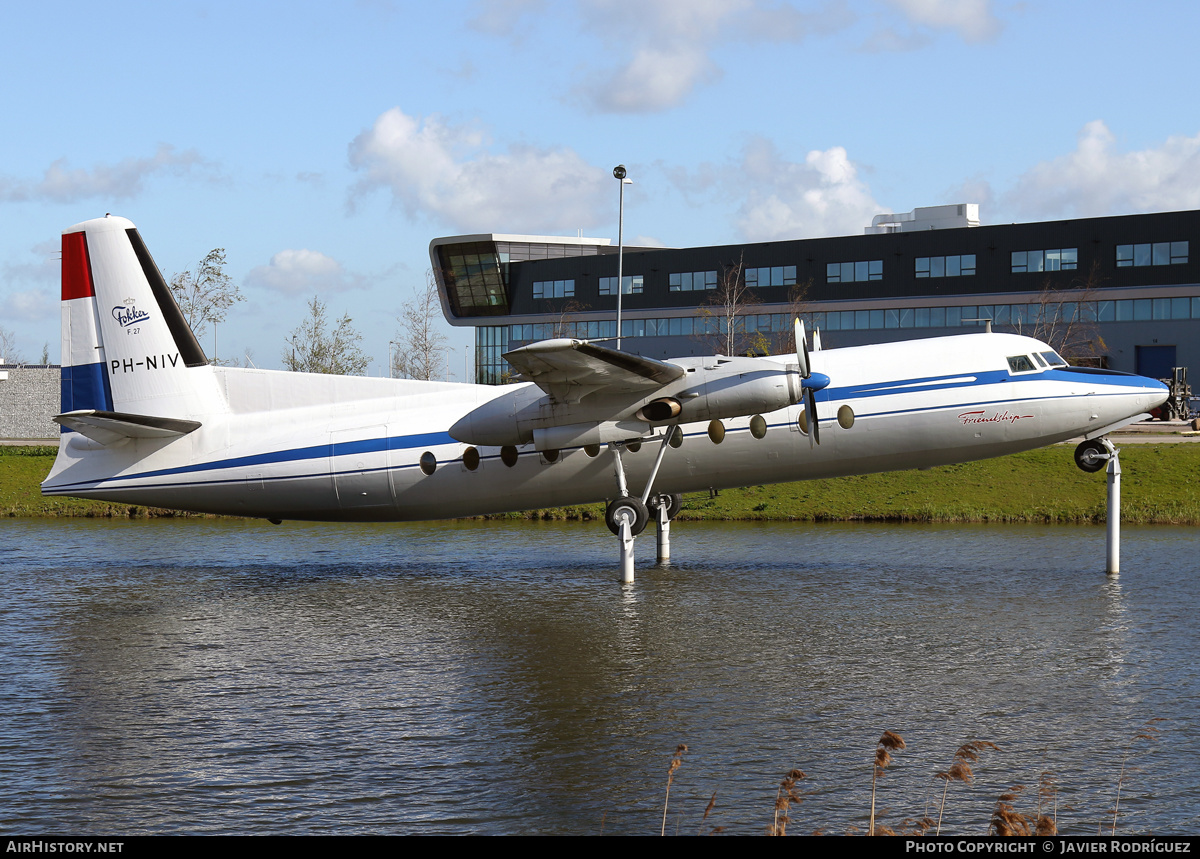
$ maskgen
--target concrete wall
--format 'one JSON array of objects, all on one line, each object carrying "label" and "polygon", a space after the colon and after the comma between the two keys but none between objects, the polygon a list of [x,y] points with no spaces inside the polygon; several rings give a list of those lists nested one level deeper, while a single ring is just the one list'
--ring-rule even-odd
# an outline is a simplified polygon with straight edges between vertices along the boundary
[{"label": "concrete wall", "polygon": [[56,442],[59,435],[59,426],[52,421],[52,417],[60,412],[60,367],[56,365],[0,365],[0,440],[52,440]]}]

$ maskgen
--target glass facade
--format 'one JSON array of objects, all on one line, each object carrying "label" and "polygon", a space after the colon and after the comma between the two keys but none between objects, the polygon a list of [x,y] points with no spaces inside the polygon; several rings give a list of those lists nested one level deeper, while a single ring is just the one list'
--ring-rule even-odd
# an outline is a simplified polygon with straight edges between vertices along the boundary
[{"label": "glass facade", "polygon": [[745,273],[745,285],[752,288],[765,287],[792,286],[796,285],[796,265],[782,266],[755,268],[746,268]]},{"label": "glass facade", "polygon": [[[815,326],[827,331],[945,328],[982,328],[990,319],[996,329],[1018,329],[1048,321],[1130,322],[1156,320],[1200,320],[1200,296],[1187,297],[1070,302],[886,308],[802,312],[801,317],[810,329]],[[574,337],[597,340],[616,337],[614,320],[565,321],[481,328],[476,331],[489,331],[487,343],[477,334],[478,348],[495,350],[480,361],[490,367],[495,377],[509,368],[499,355],[511,343],[518,345],[556,337]],[[700,337],[724,332],[724,317],[690,315],[674,317],[622,320],[622,337]],[[793,317],[786,313],[747,313],[738,318],[748,333],[784,334],[792,329]]]},{"label": "glass facade", "polygon": [[532,285],[534,299],[573,297],[575,293],[575,282],[573,278],[564,280],[544,281],[535,281]]},{"label": "glass facade", "polygon": [[711,271],[670,273],[668,279],[670,292],[702,291],[717,288],[717,271]]},{"label": "glass facade", "polygon": [[826,265],[828,283],[846,283],[855,282],[878,281],[883,279],[883,269],[882,260],[830,263]]},{"label": "glass facade", "polygon": [[509,255],[501,252],[493,242],[472,242],[467,243],[440,246],[437,250],[441,266],[441,276],[447,288],[447,295],[453,314],[459,317],[502,315],[510,312],[507,285]]},{"label": "glass facade", "polygon": [[972,254],[948,256],[934,257],[918,257],[915,261],[915,277],[920,278],[932,278],[966,276],[975,276],[976,262],[976,256]]},{"label": "glass facade", "polygon": [[1057,249],[1018,251],[1011,252],[1011,272],[1016,273],[1027,273],[1064,270],[1076,270],[1078,265],[1078,248],[1063,248]]},{"label": "glass facade", "polygon": [[1189,241],[1176,241],[1174,242],[1164,242],[1118,245],[1116,249],[1116,267],[1134,267],[1185,264],[1189,261]]},{"label": "glass facade", "polygon": [[[623,275],[623,287],[622,294],[642,294],[643,290],[644,278],[640,275]],[[598,283],[599,287],[598,294],[602,296],[616,296],[616,277],[600,277]]]}]

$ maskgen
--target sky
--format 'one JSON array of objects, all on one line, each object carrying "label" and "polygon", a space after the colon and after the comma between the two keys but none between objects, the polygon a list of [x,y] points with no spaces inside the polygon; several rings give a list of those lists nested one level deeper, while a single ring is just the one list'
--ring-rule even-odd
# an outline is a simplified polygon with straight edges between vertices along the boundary
[{"label": "sky", "polygon": [[[333,316],[351,315],[375,375],[386,375],[388,342],[398,336],[400,310],[424,284],[434,237],[487,232],[617,237],[618,189],[612,167],[628,167],[624,225],[627,243],[681,247],[861,233],[875,215],[946,203],[978,202],[985,225],[1200,208],[1199,3],[995,2],[988,0],[476,0],[472,2],[77,2],[0,4],[0,321],[26,360],[59,360],[59,247],[63,229],[107,212],[133,220],[165,276],[193,268],[212,248],[225,248],[229,274],[246,298],[202,341],[207,352],[259,366],[280,369],[286,339],[318,295]],[[450,343],[448,378],[463,379],[472,330],[445,326]]]}]

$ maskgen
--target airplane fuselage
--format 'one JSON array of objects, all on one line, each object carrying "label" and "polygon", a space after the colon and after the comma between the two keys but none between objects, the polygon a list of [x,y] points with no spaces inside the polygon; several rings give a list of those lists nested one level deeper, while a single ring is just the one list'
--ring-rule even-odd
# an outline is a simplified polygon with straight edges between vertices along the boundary
[{"label": "airplane fuselage", "polygon": [[[219,394],[206,399],[205,411],[184,415],[202,424],[194,432],[167,438],[130,438],[104,445],[76,433],[68,434],[42,492],[169,508],[283,519],[356,520],[421,520],[601,501],[618,495],[613,456],[602,444],[541,451],[531,444],[510,448],[468,445],[451,437],[449,428],[490,401],[513,394],[518,388],[299,374],[201,366],[186,371]],[[654,485],[657,492],[681,492],[936,466],[1009,454],[1099,432],[1150,410],[1166,396],[1162,384],[1132,375],[1048,365],[1038,357],[1050,348],[1032,338],[1001,334],[976,334],[815,352],[819,370],[833,381],[816,395],[821,435],[817,446],[805,431],[801,403],[764,414],[767,431],[760,439],[751,432],[751,416],[723,420],[724,438],[715,444],[707,422],[682,424],[683,445],[667,450]],[[631,492],[641,493],[659,446],[646,439],[641,448],[622,457]],[[766,366],[783,368],[791,357],[758,358]],[[155,370],[105,366],[110,374]]]}]

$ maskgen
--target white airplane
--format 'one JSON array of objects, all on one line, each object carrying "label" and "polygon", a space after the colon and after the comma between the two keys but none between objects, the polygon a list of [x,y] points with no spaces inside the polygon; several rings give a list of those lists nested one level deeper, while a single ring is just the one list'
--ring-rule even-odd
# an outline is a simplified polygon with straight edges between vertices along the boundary
[{"label": "white airplane", "polygon": [[[935,466],[1005,455],[1084,436],[1075,458],[1085,470],[1099,470],[1111,448],[1103,435],[1145,414],[1168,397],[1162,382],[1129,374],[1068,366],[1047,344],[1022,335],[982,333],[813,352],[810,357],[799,323],[796,356],[648,359],[579,340],[548,340],[506,354],[526,383],[500,386],[321,375],[210,366],[132,222],[107,216],[70,227],[62,236],[62,431],[58,455],[41,491],[134,504],[271,519],[382,521],[434,519],[610,500],[605,518],[632,558],[632,541],[654,511],[663,530],[678,509],[680,492]],[[656,451],[639,449],[650,440],[660,441]]]}]

